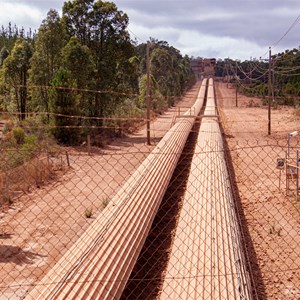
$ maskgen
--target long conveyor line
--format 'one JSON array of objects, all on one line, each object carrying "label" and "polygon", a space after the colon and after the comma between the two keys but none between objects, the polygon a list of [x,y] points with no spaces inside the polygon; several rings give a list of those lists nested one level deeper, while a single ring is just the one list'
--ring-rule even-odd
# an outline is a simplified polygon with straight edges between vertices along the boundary
[{"label": "long conveyor line", "polygon": [[170,299],[252,299],[250,283],[244,262],[243,254],[241,249],[239,229],[237,225],[230,182],[224,154],[223,142],[217,115],[214,92],[213,82],[210,78],[208,89],[206,107],[199,131],[197,144],[193,158],[185,195],[176,231],[160,297],[161,300]]},{"label": "long conveyor line", "polygon": [[[119,299],[146,238],[161,201],[195,120],[195,119],[188,117],[189,111],[182,118],[178,119],[176,123],[158,144],[152,152],[111,200],[104,212],[100,214],[78,240],[61,258],[56,264],[30,292],[25,299],[48,299]],[[203,80],[197,99],[191,110],[198,116],[203,105],[206,85],[206,80]]]}]

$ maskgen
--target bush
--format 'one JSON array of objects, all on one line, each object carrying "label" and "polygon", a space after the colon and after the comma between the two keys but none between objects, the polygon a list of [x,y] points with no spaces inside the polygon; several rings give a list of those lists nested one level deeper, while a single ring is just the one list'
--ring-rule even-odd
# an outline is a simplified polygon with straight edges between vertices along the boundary
[{"label": "bush", "polygon": [[18,150],[12,150],[8,151],[7,159],[6,164],[8,168],[13,168],[18,166],[29,160],[34,157],[36,153],[39,149],[39,145],[37,142],[37,137],[35,136],[28,136],[24,138],[24,143],[20,146]]},{"label": "bush", "polygon": [[13,136],[15,139],[18,145],[20,145],[24,143],[25,137],[25,132],[23,128],[17,127],[18,128],[14,128],[12,132],[13,132]]},{"label": "bush", "polygon": [[[40,125],[44,125],[43,124],[39,117],[29,118],[21,122],[21,125],[17,125],[20,127],[13,127],[14,125],[13,121],[7,122],[8,125],[1,141],[2,156],[0,162],[0,169],[5,170],[19,166],[36,156],[40,150],[47,149],[50,153],[55,153],[58,149],[52,150],[57,147],[57,146],[54,140],[49,137],[49,129],[46,127]],[[20,126],[23,126],[28,129],[26,131]],[[35,132],[37,134],[32,134]]]}]

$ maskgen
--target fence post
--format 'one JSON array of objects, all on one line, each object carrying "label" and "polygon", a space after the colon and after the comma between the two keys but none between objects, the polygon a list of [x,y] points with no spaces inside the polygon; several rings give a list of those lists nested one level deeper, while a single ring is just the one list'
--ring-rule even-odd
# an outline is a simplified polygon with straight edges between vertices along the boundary
[{"label": "fence post", "polygon": [[67,164],[69,168],[70,166],[70,164],[68,152],[66,150],[65,154],[66,153]]},{"label": "fence post", "polygon": [[296,153],[296,201],[298,201],[298,197],[299,183],[299,168],[298,170],[299,166],[299,150],[297,150]]},{"label": "fence post", "polygon": [[90,135],[87,135],[87,143],[88,153],[89,157],[91,155],[90,151],[91,153],[91,144]]},{"label": "fence post", "polygon": [[288,197],[289,193],[289,180],[288,175],[289,177],[288,171],[289,173],[289,167],[288,165],[289,163],[287,151],[285,152],[286,162],[286,194]]},{"label": "fence post", "polygon": [[[41,166],[39,158],[41,156],[37,156],[33,161],[33,164],[36,160],[35,166],[36,170],[36,185],[38,188],[41,181],[42,181],[40,177],[41,177]],[[30,161],[29,163],[31,163]]]},{"label": "fence post", "polygon": [[4,177],[3,173],[0,173],[0,206],[1,204],[4,199]]},{"label": "fence post", "polygon": [[5,168],[4,176],[4,180],[3,178],[4,183],[3,196],[5,201],[10,202],[9,188],[8,185],[7,171]]}]

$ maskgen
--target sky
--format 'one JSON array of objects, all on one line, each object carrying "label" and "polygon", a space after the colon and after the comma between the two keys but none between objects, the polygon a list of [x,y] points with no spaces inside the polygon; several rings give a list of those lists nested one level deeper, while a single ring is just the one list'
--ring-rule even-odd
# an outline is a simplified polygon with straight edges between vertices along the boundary
[{"label": "sky", "polygon": [[[300,21],[296,24],[288,34],[277,44],[300,14],[300,0],[180,0],[115,0],[117,7],[129,16],[129,29],[132,39],[137,39],[138,43],[146,42],[150,37],[166,41],[172,46],[180,50],[182,54],[196,57],[217,58],[227,58],[244,60],[267,58],[268,48],[272,46],[272,53],[278,53],[287,49],[300,48]],[[61,9],[65,0],[0,0],[0,25],[7,26],[9,22],[25,29],[38,29],[50,8],[55,8],[61,15]]]}]

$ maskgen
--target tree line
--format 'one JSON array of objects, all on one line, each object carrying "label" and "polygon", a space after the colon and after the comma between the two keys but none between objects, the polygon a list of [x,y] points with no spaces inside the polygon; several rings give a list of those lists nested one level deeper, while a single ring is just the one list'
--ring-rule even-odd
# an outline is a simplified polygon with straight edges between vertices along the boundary
[{"label": "tree line", "polygon": [[[146,76],[146,43],[139,44],[131,39],[128,30],[129,19],[126,13],[118,9],[114,3],[96,0],[76,0],[64,2],[61,17],[56,10],[51,9],[36,32],[20,30],[15,26],[2,27],[0,34],[0,89],[1,111],[19,111],[20,120],[28,119],[28,112],[41,112],[45,114],[41,121],[46,125],[52,125],[54,135],[59,142],[68,144],[80,142],[80,137],[92,127],[99,133],[103,127],[113,124],[108,119],[144,116],[145,106]],[[165,41],[160,41],[151,38],[151,90],[153,110],[159,113],[175,102],[194,82],[194,76],[190,66],[189,58],[180,54],[179,50],[171,46]],[[82,116],[86,118],[68,118],[64,116]],[[71,127],[83,128],[75,130]]]},{"label": "tree line", "polygon": [[269,92],[269,68],[270,66],[271,83],[271,96],[274,100],[271,101],[276,105],[277,104],[292,105],[299,108],[300,102],[300,50],[295,48],[293,49],[271,55],[270,65],[268,59],[257,59],[241,61],[237,61],[230,59],[218,60],[216,68],[216,76],[221,77],[226,77],[234,83],[236,82],[235,74],[238,78],[238,85],[239,91],[247,95],[261,97],[266,99]]}]

